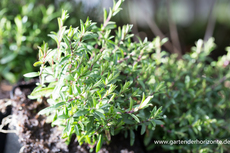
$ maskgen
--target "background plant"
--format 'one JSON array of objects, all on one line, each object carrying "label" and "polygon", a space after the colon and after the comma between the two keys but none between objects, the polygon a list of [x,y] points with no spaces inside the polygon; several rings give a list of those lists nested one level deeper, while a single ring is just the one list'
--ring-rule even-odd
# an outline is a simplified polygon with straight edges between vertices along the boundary
[{"label": "background plant", "polygon": [[183,56],[183,59],[178,60],[175,55],[169,55],[164,52],[158,53],[152,55],[153,60],[160,60],[161,64],[157,66],[154,72],[153,77],[149,78],[151,83],[165,81],[166,87],[163,92],[153,97],[153,105],[162,106],[162,112],[164,116],[163,120],[165,124],[157,127],[155,131],[151,131],[147,132],[145,142],[144,142],[148,149],[172,150],[182,152],[223,152],[229,150],[229,144],[192,144],[186,145],[180,144],[171,145],[162,144],[160,145],[154,144],[154,140],[223,140],[229,140],[230,136],[229,126],[230,122],[229,117],[230,104],[228,96],[230,94],[229,85],[229,56],[229,46],[227,49],[228,53],[217,61],[213,61],[208,56],[215,47],[214,40],[212,37],[206,43],[201,40],[197,41],[196,46],[192,48],[192,52]]},{"label": "background plant", "polygon": [[45,38],[44,35],[46,30],[53,30],[56,26],[54,22],[49,22],[56,18],[58,13],[54,13],[54,5],[47,6],[33,0],[17,1],[8,1],[4,0],[0,2],[0,49],[0,79],[4,78],[11,82],[11,83],[15,83],[24,73],[31,71],[34,69],[31,64],[37,57],[36,51],[38,45],[42,44]]},{"label": "background plant", "polygon": [[62,17],[58,19],[59,30],[58,33],[52,32],[49,36],[57,42],[57,48],[53,49],[48,49],[47,43],[39,48],[39,61],[33,64],[40,67],[40,71],[25,74],[26,77],[31,77],[40,76],[40,82],[38,86],[31,94],[30,98],[39,98],[46,95],[48,102],[51,106],[41,111],[40,114],[49,114],[53,115],[53,120],[52,125],[57,125],[63,128],[63,132],[62,137],[69,141],[73,133],[77,134],[77,139],[80,144],[84,142],[90,145],[91,151],[96,144],[96,151],[99,151],[103,141],[111,141],[111,136],[123,131],[130,136],[130,145],[134,143],[135,137],[134,130],[141,126],[141,134],[145,133],[146,129],[154,130],[157,124],[164,124],[160,119],[161,109],[150,104],[152,97],[161,91],[164,85],[163,81],[153,84],[147,82],[148,78],[152,76],[155,69],[155,64],[150,57],[150,53],[154,49],[160,49],[160,47],[165,41],[158,38],[151,42],[146,39],[137,43],[130,42],[133,35],[130,33],[132,25],[125,25],[115,30],[115,35],[110,34],[117,25],[110,19],[114,16],[121,10],[120,6],[124,0],[119,0],[108,13],[104,8],[104,23],[99,27],[93,22],[87,19],[85,23],[80,22],[80,27],[75,28],[71,26],[67,29],[63,22],[68,18],[67,12],[63,10]]},{"label": "background plant", "polygon": [[81,4],[77,5],[69,1],[64,3],[62,2],[55,2],[51,0],[39,0],[41,1],[33,0],[10,0],[12,1],[4,0],[0,1],[0,80],[4,79],[9,81],[11,83],[15,83],[21,78],[23,74],[36,70],[32,65],[37,58],[37,52],[38,46],[42,45],[43,41],[47,42],[51,46],[55,46],[55,42],[51,41],[47,35],[50,31],[56,31],[58,28],[56,21],[56,17],[61,15],[61,8],[68,8],[70,11],[74,9],[78,10],[78,12],[74,14],[74,18],[68,21],[67,25],[76,23],[76,20],[81,17],[85,18],[81,11]]}]

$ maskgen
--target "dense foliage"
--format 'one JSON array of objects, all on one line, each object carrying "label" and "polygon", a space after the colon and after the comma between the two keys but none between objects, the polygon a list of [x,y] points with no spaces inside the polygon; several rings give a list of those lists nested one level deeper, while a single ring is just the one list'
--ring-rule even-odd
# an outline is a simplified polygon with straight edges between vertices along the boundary
[{"label": "dense foliage", "polygon": [[[154,105],[162,106],[162,112],[164,116],[164,121],[165,125],[160,126],[159,125],[155,131],[149,131],[146,137],[149,137],[148,142],[146,139],[145,144],[150,149],[155,147],[167,150],[178,150],[181,152],[219,152],[229,150],[229,144],[230,132],[229,128],[230,124],[229,116],[230,106],[229,93],[230,95],[229,73],[230,49],[227,48],[228,53],[217,61],[212,61],[208,56],[215,47],[214,40],[212,37],[208,42],[204,43],[202,40],[198,40],[195,47],[192,48],[192,52],[183,56],[183,59],[178,60],[175,55],[167,55],[167,57],[163,51],[159,57],[157,54],[153,55],[153,60],[160,60],[162,64],[157,66],[154,72],[153,77],[148,79],[154,82],[165,81],[166,88],[163,92],[152,99]],[[207,141],[202,144],[197,143],[191,144],[179,144],[178,140],[198,140],[203,140],[201,141],[209,140],[209,145]],[[154,144],[154,140],[171,140],[171,144]],[[221,140],[223,144],[216,144],[215,140]],[[225,143],[227,139],[229,143]]]},{"label": "dense foliage", "polygon": [[120,6],[123,1],[119,0],[108,13],[104,9],[104,23],[99,27],[88,19],[84,24],[81,20],[81,26],[76,28],[71,27],[67,29],[64,23],[68,16],[67,12],[63,10],[62,17],[58,19],[59,29],[58,33],[52,32],[49,36],[55,40],[57,44],[57,48],[53,49],[49,49],[46,43],[39,50],[39,61],[33,64],[40,67],[40,72],[34,72],[24,75],[27,77],[40,76],[40,83],[36,89],[32,92],[30,98],[39,98],[45,95],[48,97],[48,102],[51,106],[41,111],[40,114],[46,114],[50,113],[54,115],[52,125],[57,125],[64,128],[62,137],[69,140],[74,132],[80,144],[87,142],[92,149],[97,143],[96,151],[99,150],[103,141],[111,141],[111,136],[122,131],[129,131],[131,145],[134,143],[135,135],[133,130],[138,128],[138,126],[142,126],[141,134],[145,133],[146,129],[154,130],[157,124],[164,124],[160,119],[161,108],[157,109],[157,107],[149,103],[152,98],[163,86],[163,82],[153,84],[144,82],[154,74],[155,66],[150,57],[150,53],[154,48],[159,48],[162,43],[158,38],[151,42],[147,41],[136,43],[130,42],[133,35],[129,33],[131,29],[132,25],[127,25],[120,27],[116,31],[116,35],[111,35],[111,30],[116,27],[116,23],[109,20],[121,10]]},{"label": "dense foliage", "polygon": [[75,21],[80,18],[85,18],[85,16],[80,13],[82,10],[80,4],[78,5],[72,1],[58,1],[54,2],[53,0],[0,0],[0,80],[4,79],[12,83],[16,83],[25,73],[30,72],[36,70],[32,65],[37,59],[37,52],[38,46],[42,45],[43,41],[47,42],[51,46],[55,47],[55,42],[50,39],[47,35],[50,31],[56,31],[58,28],[56,18],[61,15],[62,8],[66,8],[70,11],[74,9],[78,11],[73,14],[73,18],[68,21],[67,25],[74,24],[78,25],[79,24]]},{"label": "dense foliage", "polygon": [[[123,0],[119,0],[108,13],[104,9],[104,23],[99,27],[88,19],[77,28],[64,26],[64,22],[68,16],[67,12],[63,11],[62,17],[58,19],[59,27],[59,33],[52,32],[49,36],[57,42],[57,48],[49,49],[46,43],[39,49],[39,61],[33,64],[40,67],[40,71],[25,74],[26,77],[32,77],[39,76],[40,82],[37,87],[32,93],[30,97],[40,99],[43,95],[48,98],[49,107],[41,111],[40,114],[49,114],[53,120],[52,125],[57,125],[64,128],[62,137],[69,140],[73,133],[75,133],[80,144],[84,142],[89,144],[92,149],[96,145],[96,151],[99,150],[103,141],[111,141],[111,136],[123,131],[130,136],[130,144],[134,144],[135,136],[134,131],[140,127],[140,133],[145,135],[144,143],[148,150],[155,149],[173,150],[183,152],[218,152],[229,149],[229,145],[223,144],[188,144],[179,145],[176,140],[229,140],[230,133],[229,128],[229,117],[228,112],[230,108],[229,97],[229,72],[230,50],[228,47],[228,54],[222,57],[217,61],[212,61],[208,56],[215,47],[214,38],[205,43],[201,40],[197,41],[196,46],[192,48],[192,52],[183,56],[182,59],[178,59],[175,54],[170,55],[162,50],[161,46],[166,40],[161,40],[157,37],[151,42],[146,40],[132,43],[131,24],[116,28],[116,23],[110,19],[120,11],[120,6]],[[171,144],[156,144],[154,140],[171,140]],[[114,30],[116,34],[111,34]]]},{"label": "dense foliage", "polygon": [[[55,21],[52,19],[56,18],[59,13],[54,13],[54,5],[46,5],[42,2],[36,2],[33,0],[26,0],[20,1],[14,0],[10,1],[6,0],[2,0],[0,3],[0,65],[0,80],[3,78],[7,80],[12,83],[15,83],[24,73],[29,72],[34,70],[34,69],[31,63],[37,58],[37,46],[42,44],[43,40],[48,41],[46,36],[48,31],[54,30],[57,27]],[[50,3],[50,1],[47,2]]]}]

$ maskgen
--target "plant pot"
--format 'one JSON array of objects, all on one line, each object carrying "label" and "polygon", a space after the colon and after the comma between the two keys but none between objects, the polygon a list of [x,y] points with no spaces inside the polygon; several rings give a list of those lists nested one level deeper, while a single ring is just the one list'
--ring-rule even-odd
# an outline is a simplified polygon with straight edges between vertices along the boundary
[{"label": "plant pot", "polygon": [[[0,143],[1,141],[0,146],[0,153],[3,153],[5,148],[6,141],[7,135],[6,133],[1,133],[0,131]],[[2,122],[3,118],[9,115],[11,111],[12,110],[8,107],[6,110],[6,112],[1,112],[0,110],[0,124]],[[6,130],[7,128],[7,126],[3,126],[5,127],[2,129]]]},{"label": "plant pot", "polygon": [[20,138],[14,133],[8,133],[6,137],[5,144],[5,146],[4,153],[19,153],[20,150],[22,146],[21,142],[20,144],[18,140]]},{"label": "plant pot", "polygon": [[[2,81],[0,83],[0,126],[1,124],[3,119],[7,116],[11,114],[11,107],[9,101],[8,103],[9,99],[9,92],[12,88],[12,86],[7,83],[8,82]],[[7,139],[7,134],[5,133],[1,133],[0,131],[0,153],[3,153],[5,148],[5,146]],[[5,130],[7,130],[8,126],[7,125],[2,128]]]}]

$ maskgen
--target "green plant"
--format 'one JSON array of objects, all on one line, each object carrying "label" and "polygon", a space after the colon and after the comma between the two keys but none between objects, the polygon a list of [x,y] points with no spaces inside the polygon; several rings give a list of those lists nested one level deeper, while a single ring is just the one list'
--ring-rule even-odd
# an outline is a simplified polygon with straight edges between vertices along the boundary
[{"label": "green plant", "polygon": [[[175,55],[169,55],[163,51],[161,54],[153,54],[151,58],[159,60],[162,64],[157,66],[151,79],[154,82],[159,82],[164,81],[166,86],[161,93],[153,97],[152,101],[154,105],[162,106],[162,114],[165,116],[163,120],[165,124],[157,127],[155,131],[149,131],[144,143],[149,150],[153,149],[172,150],[182,152],[223,152],[229,150],[229,144],[209,144],[205,143],[201,144],[178,144],[177,140],[207,140],[211,141],[220,140],[224,141],[230,139],[230,131],[228,127],[230,126],[229,114],[230,108],[230,102],[229,98],[230,92],[229,87],[230,71],[229,67],[230,55],[230,50],[228,46],[227,51],[227,55],[220,57],[218,61],[214,61],[208,57],[208,56],[215,47],[214,41],[213,37],[205,43],[201,40],[197,41],[196,46],[192,48],[192,52],[183,56],[183,59],[178,60]],[[162,140],[171,141],[173,144],[155,144],[156,140]]]},{"label": "green plant", "polygon": [[[37,70],[32,65],[37,59],[37,52],[38,46],[42,45],[43,41],[47,42],[51,46],[55,46],[55,42],[54,42],[47,37],[47,33],[54,30],[58,29],[58,27],[55,20],[57,16],[61,15],[61,8],[75,9],[77,8],[78,12],[82,11],[77,7],[81,7],[74,4],[71,5],[69,1],[64,3],[58,2],[54,4],[53,0],[42,0],[38,1],[34,0],[2,0],[0,3],[0,80],[4,79],[9,81],[11,83],[16,83],[25,73]],[[70,21],[76,23],[75,20],[80,16],[82,17],[81,13],[75,13],[75,17]]]},{"label": "green plant", "polygon": [[[29,0],[17,1],[18,0],[8,1],[4,0],[0,2],[0,51],[0,80],[3,78],[7,80],[11,83],[15,83],[24,73],[33,71],[34,69],[31,63],[37,58],[37,54],[33,52],[36,51],[38,45],[41,45],[44,40],[47,40],[45,36],[46,30],[50,31],[55,29],[56,25],[52,20],[57,17],[58,13],[54,13],[55,9],[53,5],[45,6],[42,4],[33,0]],[[11,4],[14,3],[14,5]]]},{"label": "green plant", "polygon": [[154,130],[156,125],[162,125],[161,116],[161,107],[157,109],[157,107],[151,104],[151,99],[162,90],[164,86],[164,82],[158,82],[152,83],[147,80],[153,76],[155,69],[155,63],[150,57],[150,53],[155,49],[160,52],[160,47],[166,40],[161,40],[157,38],[150,42],[146,38],[143,42],[135,43],[131,42],[132,34],[130,34],[132,25],[125,25],[117,29],[114,36],[111,33],[117,24],[110,19],[121,10],[120,6],[124,0],[119,0],[108,13],[104,8],[104,23],[99,27],[88,19],[84,23],[80,20],[80,27],[74,28],[71,25],[68,29],[64,26],[64,22],[68,17],[67,11],[63,11],[61,19],[58,17],[59,33],[52,32],[49,36],[57,42],[57,48],[53,49],[48,49],[48,45],[46,44],[39,48],[39,61],[33,64],[40,67],[40,72],[33,72],[23,75],[26,77],[31,77],[40,76],[40,83],[31,94],[29,98],[40,98],[45,95],[50,106],[39,112],[39,114],[49,114],[53,117],[52,125],[63,127],[63,132],[62,137],[69,141],[74,132],[77,136],[77,140],[81,145],[83,142],[88,143],[92,151],[95,145],[98,152],[104,140],[105,141],[111,141],[111,136],[123,131],[130,136],[130,145],[134,143],[135,137],[134,130],[141,126],[141,134],[145,133],[146,129]]},{"label": "green plant", "polygon": [[[138,43],[132,42],[131,25],[126,25],[115,30],[117,24],[110,19],[120,11],[120,6],[123,0],[119,0],[110,11],[108,15],[104,9],[104,23],[99,27],[93,22],[87,19],[85,23],[80,22],[80,27],[74,28],[71,25],[69,29],[63,25],[68,16],[67,12],[63,10],[62,17],[58,19],[59,27],[59,32],[49,34],[57,42],[57,48],[53,49],[48,49],[46,42],[39,50],[39,61],[33,65],[40,66],[40,71],[25,74],[26,77],[30,77],[39,76],[40,82],[31,94],[29,98],[40,99],[45,95],[50,106],[39,113],[49,115],[52,119],[52,125],[63,127],[63,133],[62,137],[69,141],[73,133],[75,133],[80,144],[84,142],[90,145],[92,151],[95,145],[97,152],[100,148],[103,141],[111,141],[111,136],[123,131],[127,137],[129,133],[131,146],[134,143],[135,137],[134,131],[140,126],[141,134],[145,133],[144,140],[144,144],[148,150],[156,149],[184,152],[209,152],[214,151],[222,152],[228,150],[229,146],[225,144],[217,144],[213,145],[199,144],[180,145],[176,144],[177,140],[229,140],[230,132],[228,128],[230,123],[229,118],[230,103],[228,98],[230,85],[229,76],[230,49],[227,48],[228,54],[214,61],[208,57],[211,52],[215,47],[213,38],[205,43],[199,39],[190,54],[185,54],[179,61],[175,54],[170,55],[162,50],[161,46],[167,39],[162,40],[158,37],[151,42],[145,40]],[[154,142],[157,140],[164,140],[171,141],[172,143],[159,145]],[[114,35],[110,34],[115,31]]]}]

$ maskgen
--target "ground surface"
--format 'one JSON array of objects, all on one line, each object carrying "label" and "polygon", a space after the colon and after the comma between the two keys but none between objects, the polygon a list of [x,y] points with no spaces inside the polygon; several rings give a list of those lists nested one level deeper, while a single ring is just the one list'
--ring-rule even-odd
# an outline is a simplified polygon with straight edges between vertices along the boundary
[{"label": "ground surface", "polygon": [[[19,137],[19,141],[23,147],[23,152],[27,153],[34,152],[45,153],[60,152],[65,153],[69,152],[78,153],[88,153],[90,148],[86,145],[79,146],[77,140],[74,138],[70,145],[66,145],[63,139],[61,139],[61,131],[56,127],[51,127],[51,123],[46,123],[46,116],[37,115],[38,111],[48,106],[45,100],[42,102],[33,101],[28,99],[27,96],[32,90],[35,86],[35,82],[22,82],[14,88],[6,83],[1,84],[0,93],[0,99],[6,99],[10,98],[10,92],[13,88],[13,94],[12,109],[12,114],[16,117],[14,121],[17,126],[17,134]],[[143,147],[141,137],[140,140],[137,136],[134,146],[131,147],[129,139],[124,138],[123,134],[122,134],[112,137],[112,141],[109,145],[105,143],[99,153],[144,153],[146,152]]]}]

